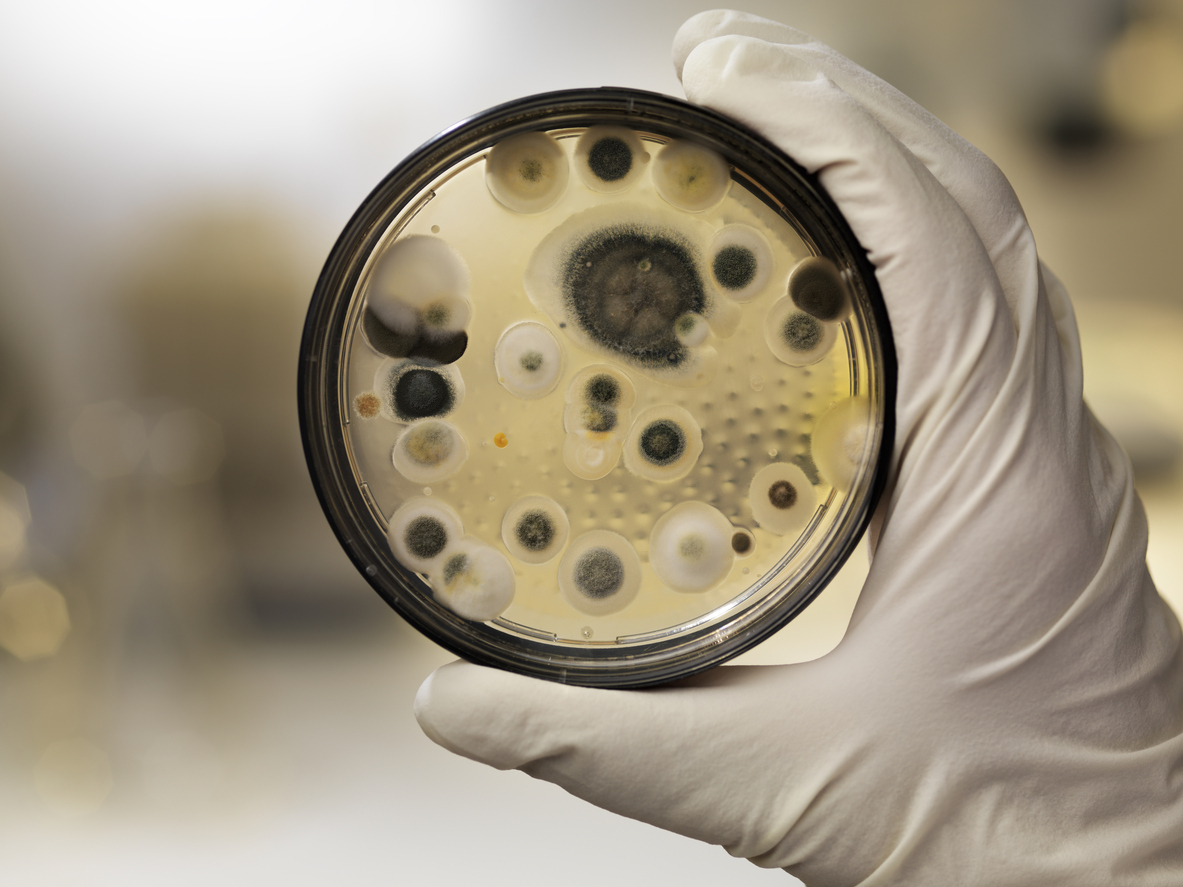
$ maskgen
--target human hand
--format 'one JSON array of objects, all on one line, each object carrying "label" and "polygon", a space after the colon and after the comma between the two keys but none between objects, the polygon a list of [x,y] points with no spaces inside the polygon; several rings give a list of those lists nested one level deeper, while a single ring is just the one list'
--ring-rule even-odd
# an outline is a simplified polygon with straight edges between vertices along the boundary
[{"label": "human hand", "polygon": [[872,527],[873,562],[845,638],[832,653],[814,662],[780,667],[725,667],[674,685],[646,691],[609,691],[563,686],[458,662],[438,670],[421,688],[415,711],[429,737],[461,755],[551,781],[601,807],[712,843],[764,866],[779,866],[815,885],[950,884],[1178,884],[1183,872],[1183,657],[1177,620],[1158,596],[1145,566],[1146,524],[1126,457],[1083,405],[1079,347],[1072,310],[1060,283],[1041,266],[1027,221],[1006,179],[986,157],[893,88],[797,30],[737,13],[711,11],[687,21],[675,39],[674,56],[687,96],[764,134],[819,178],[868,252],[887,304],[898,360],[896,438],[889,484]]}]

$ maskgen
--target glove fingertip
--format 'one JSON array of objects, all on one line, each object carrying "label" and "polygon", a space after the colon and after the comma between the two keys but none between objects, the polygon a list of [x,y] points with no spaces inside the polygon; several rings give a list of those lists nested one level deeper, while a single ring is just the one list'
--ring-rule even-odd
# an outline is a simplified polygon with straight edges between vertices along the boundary
[{"label": "glove fingertip", "polygon": [[427,737],[450,752],[503,769],[517,765],[512,761],[503,761],[504,751],[499,744],[505,733],[497,717],[518,709],[522,701],[502,679],[512,680],[515,676],[462,661],[455,661],[441,667],[427,677],[416,694],[413,711],[417,721]]},{"label": "glove fingertip", "polygon": [[823,76],[809,61],[794,53],[784,51],[783,47],[756,38],[739,35],[725,35],[698,44],[687,57],[682,74],[683,87],[689,101],[729,113],[732,105],[771,102],[775,104],[764,109],[764,116],[773,119],[783,110],[778,105],[783,96],[781,87],[785,83],[814,81]]},{"label": "glove fingertip", "polygon": [[679,29],[674,38],[672,50],[672,58],[677,76],[681,81],[685,63],[688,57],[697,46],[724,31],[727,20],[736,14],[732,11],[719,9],[701,12],[688,19]]},{"label": "glove fingertip", "polygon": [[435,743],[454,753],[463,754],[462,750],[448,740],[446,728],[448,706],[446,700],[446,690],[441,701],[441,694],[437,692],[440,674],[458,663],[453,663],[442,667],[428,676],[421,685],[416,694],[413,705],[413,713],[424,734]]},{"label": "glove fingertip", "polygon": [[414,713],[423,732],[435,743],[453,753],[499,769],[514,769],[548,754],[555,713],[563,687],[536,679],[462,661],[456,661],[438,669],[425,680],[416,695]]},{"label": "glove fingertip", "polygon": [[681,79],[687,58],[701,44],[718,37],[735,35],[753,37],[769,43],[790,44],[811,42],[812,38],[798,30],[751,14],[725,9],[717,9],[699,13],[687,20],[679,29],[674,39],[672,57],[677,76]]}]

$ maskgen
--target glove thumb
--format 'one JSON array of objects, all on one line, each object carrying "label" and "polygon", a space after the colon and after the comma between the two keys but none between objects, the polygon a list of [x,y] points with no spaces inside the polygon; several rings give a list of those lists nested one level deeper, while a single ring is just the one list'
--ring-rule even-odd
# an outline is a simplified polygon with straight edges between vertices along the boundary
[{"label": "glove thumb", "polygon": [[[843,746],[842,737],[802,735],[791,725],[828,723],[797,709],[823,702],[810,691],[812,663],[782,668],[725,667],[674,685],[639,691],[590,689],[547,682],[457,661],[438,670],[422,686],[415,702],[415,715],[428,737],[452,752],[501,769],[517,769],[551,782],[604,809],[706,842],[723,845],[731,854],[757,860],[771,853],[815,795],[829,768],[811,760],[810,750]],[[772,695],[780,701],[780,724],[767,725]],[[768,774],[769,760],[792,772]],[[796,750],[786,757],[782,742]]]}]

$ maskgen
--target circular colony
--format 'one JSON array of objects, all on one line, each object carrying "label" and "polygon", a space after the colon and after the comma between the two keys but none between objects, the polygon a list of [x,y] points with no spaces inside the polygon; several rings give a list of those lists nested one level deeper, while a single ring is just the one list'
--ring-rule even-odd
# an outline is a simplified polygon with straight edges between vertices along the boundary
[{"label": "circular colony", "polygon": [[[364,572],[418,627],[470,659],[579,683],[636,686],[689,673],[741,649],[788,619],[815,595],[858,539],[869,513],[888,413],[882,367],[882,321],[850,240],[834,239],[835,219],[813,219],[825,206],[811,184],[781,157],[782,197],[771,201],[734,145],[609,109],[549,125],[543,108],[534,127],[507,123],[442,137],[449,159],[404,175],[402,195],[355,236],[352,284],[341,283],[341,448],[359,515],[346,520],[319,482],[329,516],[353,538],[367,537],[366,512],[382,531]],[[730,132],[721,117],[698,132]]]}]

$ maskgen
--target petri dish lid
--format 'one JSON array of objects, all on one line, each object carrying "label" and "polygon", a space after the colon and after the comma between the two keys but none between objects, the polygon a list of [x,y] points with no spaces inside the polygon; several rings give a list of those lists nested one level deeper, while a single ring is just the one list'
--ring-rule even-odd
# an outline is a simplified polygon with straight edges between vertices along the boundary
[{"label": "petri dish lid", "polygon": [[886,312],[866,254],[817,180],[763,138],[722,115],[661,95],[626,88],[550,92],[494,107],[439,134],[398,165],[374,190],[344,228],[324,267],[311,300],[301,347],[298,387],[302,438],[315,489],[339,542],[374,589],[415,627],[462,658],[543,678],[590,686],[639,687],[686,677],[739,654],[781,628],[818,595],[859,542],[884,484],[893,437],[895,361]]}]

